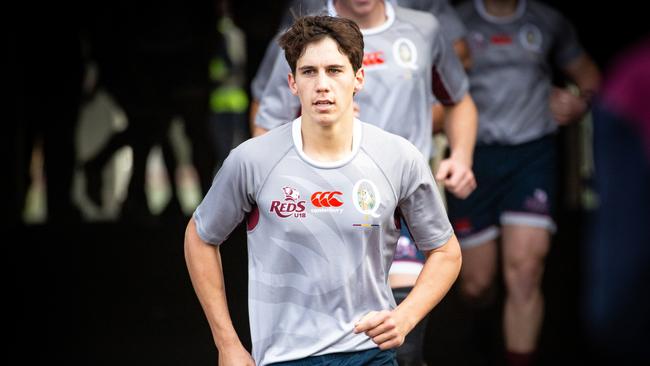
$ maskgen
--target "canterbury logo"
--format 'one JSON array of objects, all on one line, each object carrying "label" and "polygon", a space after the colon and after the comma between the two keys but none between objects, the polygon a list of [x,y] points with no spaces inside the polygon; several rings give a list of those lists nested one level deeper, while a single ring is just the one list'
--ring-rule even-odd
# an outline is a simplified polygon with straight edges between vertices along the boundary
[{"label": "canterbury logo", "polygon": [[334,191],[332,192],[316,192],[311,195],[311,201],[314,206],[319,207],[338,207],[343,205],[343,202],[342,202],[334,196],[339,196],[343,193],[338,191]]},{"label": "canterbury logo", "polygon": [[364,67],[365,67],[384,64],[385,60],[384,61],[384,56],[382,51],[378,51],[376,52],[364,53],[363,60],[362,62]]}]

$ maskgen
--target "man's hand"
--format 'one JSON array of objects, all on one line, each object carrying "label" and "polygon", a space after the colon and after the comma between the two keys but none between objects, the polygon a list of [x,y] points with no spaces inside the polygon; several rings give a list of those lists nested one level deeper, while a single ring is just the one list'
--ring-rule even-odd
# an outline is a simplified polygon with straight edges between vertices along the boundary
[{"label": "man's hand", "polygon": [[587,110],[588,106],[584,99],[563,88],[553,87],[550,97],[550,108],[556,122],[560,125],[565,125],[576,121],[584,115]]},{"label": "man's hand", "polygon": [[219,350],[218,365],[223,366],[255,366],[255,363],[251,355],[241,346],[237,347],[230,347],[226,349]]},{"label": "man's hand", "polygon": [[354,331],[356,334],[363,332],[369,337],[378,345],[380,349],[385,350],[398,347],[403,344],[406,336],[410,330],[404,322],[398,319],[393,311],[384,310],[382,311],[372,311],[367,314],[355,325]]},{"label": "man's hand", "polygon": [[436,176],[436,180],[444,184],[445,188],[455,196],[463,200],[473,192],[477,185],[474,175],[471,169],[471,165],[453,157],[448,158],[441,161]]}]

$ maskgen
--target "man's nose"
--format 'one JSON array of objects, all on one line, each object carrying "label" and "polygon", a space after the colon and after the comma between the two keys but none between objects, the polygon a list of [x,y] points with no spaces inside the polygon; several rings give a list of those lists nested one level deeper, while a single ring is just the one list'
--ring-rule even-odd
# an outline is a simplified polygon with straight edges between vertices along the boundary
[{"label": "man's nose", "polygon": [[325,71],[326,70],[322,70],[318,72],[316,83],[316,91],[319,92],[326,92],[330,90],[329,82],[329,78]]}]

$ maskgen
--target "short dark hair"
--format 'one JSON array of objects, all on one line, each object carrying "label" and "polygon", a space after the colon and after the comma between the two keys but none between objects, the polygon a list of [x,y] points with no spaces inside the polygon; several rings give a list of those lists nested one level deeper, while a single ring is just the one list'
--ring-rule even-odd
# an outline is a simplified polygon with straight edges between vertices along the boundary
[{"label": "short dark hair", "polygon": [[293,74],[295,75],[297,60],[303,55],[308,44],[320,41],[326,37],[330,37],[337,42],[339,51],[348,57],[355,73],[362,66],[364,45],[363,36],[357,24],[350,19],[321,15],[314,16],[305,16],[297,19],[294,23],[287,31],[283,33],[279,39],[279,44],[284,50],[286,59],[290,67]]}]

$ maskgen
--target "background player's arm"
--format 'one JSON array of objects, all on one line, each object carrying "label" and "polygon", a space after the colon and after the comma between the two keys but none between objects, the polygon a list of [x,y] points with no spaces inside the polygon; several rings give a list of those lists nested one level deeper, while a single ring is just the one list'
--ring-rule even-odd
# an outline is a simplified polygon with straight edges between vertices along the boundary
[{"label": "background player's arm", "polygon": [[[454,51],[465,70],[470,70],[472,62],[470,50],[466,40],[463,38],[459,38],[453,42],[453,47]],[[433,128],[433,134],[443,132],[445,123],[446,115],[445,116],[446,111],[444,106],[441,103],[437,102],[432,106]]]},{"label": "background player's arm", "polygon": [[469,93],[466,93],[459,102],[446,108],[444,128],[447,137],[451,152],[450,157],[441,161],[436,174],[436,179],[444,184],[446,189],[459,198],[466,198],[476,187],[476,182],[472,171],[473,153],[478,126],[478,115],[476,107]]},{"label": "background player's arm", "polygon": [[202,240],[197,233],[194,219],[192,218],[187,226],[184,243],[185,257],[191,280],[210,326],[214,341],[219,351],[219,365],[255,365],[251,356],[242,344],[234,328],[228,309],[226,298],[223,275],[222,264],[218,246],[211,245]]},{"label": "background player's arm", "polygon": [[255,124],[255,118],[257,114],[259,107],[259,100],[257,99],[252,99],[250,104],[249,115],[249,128],[250,132],[253,137],[263,134],[264,133],[260,133],[256,134],[256,131],[257,127]]},{"label": "background player's arm", "polygon": [[258,104],[255,115],[251,117],[251,135],[258,136],[273,128],[289,122],[297,117],[300,110],[300,102],[298,98],[291,93],[288,83],[288,76],[291,71],[284,57],[284,52],[278,52],[272,70]]},{"label": "background player's arm", "polygon": [[355,327],[355,333],[365,332],[381,349],[388,349],[398,347],[403,343],[406,336],[416,325],[427,314],[439,303],[449,290],[459,274],[462,261],[460,247],[457,238],[452,234],[451,238],[443,245],[435,249],[423,252],[426,258],[424,266],[413,288],[401,304],[393,310],[375,311],[369,312]]},{"label": "background player's arm", "polygon": [[252,136],[255,137],[265,134],[265,133],[269,131],[261,127],[257,126],[255,126],[252,132]]},{"label": "background player's arm", "polygon": [[454,41],[453,44],[454,52],[458,57],[465,70],[470,70],[472,62],[470,50],[466,40],[463,37]]},{"label": "background player's arm", "polygon": [[574,93],[564,88],[553,88],[551,95],[550,107],[556,121],[561,125],[567,124],[579,120],[586,113],[591,99],[596,92],[599,86],[601,77],[598,68],[588,55],[583,54],[563,68],[563,71],[577,87],[580,92]]}]

